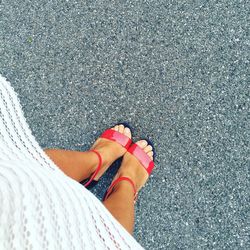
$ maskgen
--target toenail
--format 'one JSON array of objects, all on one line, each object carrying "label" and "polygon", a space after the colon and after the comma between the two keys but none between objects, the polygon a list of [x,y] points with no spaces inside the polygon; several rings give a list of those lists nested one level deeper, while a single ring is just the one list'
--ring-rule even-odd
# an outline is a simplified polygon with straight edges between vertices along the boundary
[{"label": "toenail", "polygon": [[130,129],[126,127],[125,130],[126,133],[129,133],[130,131]]}]

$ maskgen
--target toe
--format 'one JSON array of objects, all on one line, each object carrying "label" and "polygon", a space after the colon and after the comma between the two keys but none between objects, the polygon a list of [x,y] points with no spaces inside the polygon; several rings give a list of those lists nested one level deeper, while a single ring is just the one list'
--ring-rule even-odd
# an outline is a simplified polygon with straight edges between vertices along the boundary
[{"label": "toe", "polygon": [[127,127],[125,127],[124,131],[124,135],[130,138],[131,138],[131,132],[129,128]]},{"label": "toe", "polygon": [[144,149],[145,152],[148,153],[151,151],[152,151],[152,146],[151,145],[147,145]]},{"label": "toe", "polygon": [[151,151],[147,153],[149,157],[153,160],[153,151]]},{"label": "toe", "polygon": [[141,140],[135,143],[137,144],[137,145],[143,149],[148,145],[146,144],[148,144],[146,140]]},{"label": "toe", "polygon": [[124,133],[124,125],[122,124],[119,125],[119,130],[117,130],[121,133]]},{"label": "toe", "polygon": [[119,130],[119,126],[117,124],[114,128],[115,131],[118,131]]}]

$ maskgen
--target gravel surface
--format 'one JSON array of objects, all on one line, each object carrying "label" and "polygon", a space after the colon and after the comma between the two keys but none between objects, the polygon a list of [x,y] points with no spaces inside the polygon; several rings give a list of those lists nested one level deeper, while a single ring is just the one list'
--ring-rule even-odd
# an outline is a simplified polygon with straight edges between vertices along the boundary
[{"label": "gravel surface", "polygon": [[[249,54],[249,2],[240,0],[203,1],[175,1],[165,0],[129,1],[43,0],[0,0],[0,73],[10,81],[19,95],[28,122],[41,147],[60,147],[69,149],[86,150],[103,130],[121,121],[129,122],[134,129],[133,133],[135,140],[142,138],[150,138],[154,143],[157,151],[156,168],[146,186],[141,192],[137,205],[135,237],[146,249],[250,249],[250,220],[249,107]],[[112,177],[113,169],[93,191],[101,197]]]}]

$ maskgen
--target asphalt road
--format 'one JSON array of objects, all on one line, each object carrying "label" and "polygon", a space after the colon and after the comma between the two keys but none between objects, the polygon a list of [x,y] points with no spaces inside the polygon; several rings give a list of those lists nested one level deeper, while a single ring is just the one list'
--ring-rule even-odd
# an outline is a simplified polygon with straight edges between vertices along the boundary
[{"label": "asphalt road", "polygon": [[[86,150],[102,131],[120,121],[127,121],[134,129],[133,133],[135,140],[143,137],[149,138],[154,142],[157,154],[156,168],[146,186],[140,194],[136,209],[136,219],[135,238],[147,249],[250,249],[250,219],[249,108],[249,6],[246,1],[237,0],[207,1],[202,0],[192,1],[127,1],[45,0],[0,0],[0,73],[10,81],[19,95],[28,122],[41,147],[60,147],[69,149]],[[92,191],[101,196],[112,177],[112,173],[108,173],[98,187]]]}]

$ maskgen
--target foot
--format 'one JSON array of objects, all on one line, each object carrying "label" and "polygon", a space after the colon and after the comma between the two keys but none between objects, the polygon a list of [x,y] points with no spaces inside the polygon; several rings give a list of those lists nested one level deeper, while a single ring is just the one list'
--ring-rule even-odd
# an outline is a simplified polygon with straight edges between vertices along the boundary
[{"label": "foot", "polygon": [[[122,176],[130,178],[134,183],[136,188],[137,192],[143,187],[147,180],[149,176],[147,172],[142,165],[138,159],[133,155],[128,152],[126,152],[123,157],[123,160],[121,166],[118,171],[115,177],[114,176],[114,180]],[[153,150],[152,146],[148,145],[148,142],[145,140],[141,140],[135,143],[143,149],[145,153],[149,156],[152,161],[153,159]],[[129,185],[132,187],[127,181],[121,181],[115,186],[125,185]]]},{"label": "foot", "polygon": [[[95,142],[91,148],[93,151],[93,149],[99,152],[102,158],[102,165],[100,170],[97,174],[94,179],[95,180],[97,181],[104,173],[113,162],[125,154],[126,150],[125,148],[118,143],[104,138],[98,138]],[[123,134],[131,139],[131,132],[129,128],[124,126],[125,125],[119,124],[121,125],[117,125],[114,127],[110,129],[112,129],[119,132]],[[93,172],[95,172],[97,165],[93,170]]]}]

